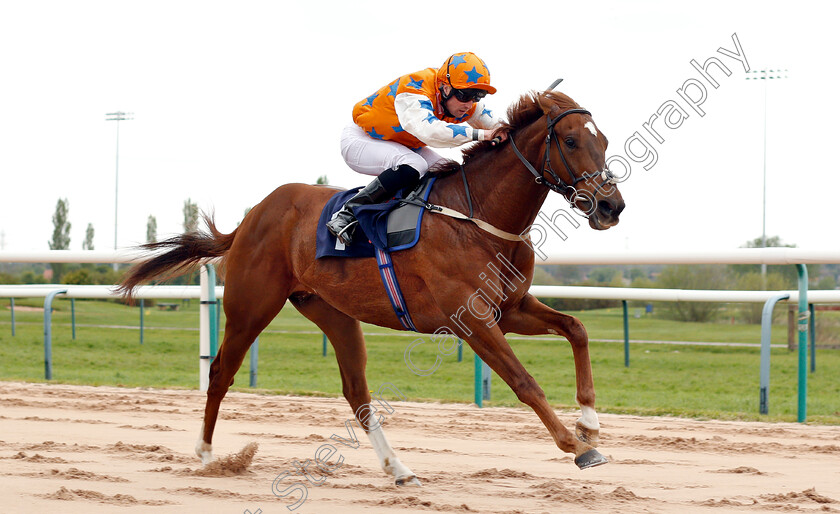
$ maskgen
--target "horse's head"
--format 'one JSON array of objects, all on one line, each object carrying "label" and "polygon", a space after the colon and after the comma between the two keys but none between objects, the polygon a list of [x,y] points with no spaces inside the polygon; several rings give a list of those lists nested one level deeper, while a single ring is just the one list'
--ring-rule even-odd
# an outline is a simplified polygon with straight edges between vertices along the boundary
[{"label": "horse's head", "polygon": [[[619,223],[619,216],[626,204],[616,186],[617,182],[606,166],[607,139],[594,123],[591,114],[565,95],[557,92],[544,92],[532,98],[542,111],[544,123],[534,123],[542,127],[528,132],[539,146],[538,138],[542,138],[542,165],[536,169],[517,153],[535,177],[537,182],[564,196],[572,206],[587,217],[592,228],[598,230],[605,230]],[[523,140],[522,147],[527,146]]]}]

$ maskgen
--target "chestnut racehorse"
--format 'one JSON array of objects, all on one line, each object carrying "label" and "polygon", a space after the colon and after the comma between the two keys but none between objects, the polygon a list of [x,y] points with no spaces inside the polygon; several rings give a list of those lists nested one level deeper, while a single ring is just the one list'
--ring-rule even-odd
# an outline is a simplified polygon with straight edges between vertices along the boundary
[{"label": "chestnut racehorse", "polygon": [[[456,162],[443,166],[429,201],[468,214],[518,238],[500,238],[467,221],[428,212],[422,219],[423,233],[417,245],[391,256],[412,318],[420,333],[433,333],[443,327],[465,340],[480,358],[507,383],[521,401],[533,409],[562,451],[573,454],[580,469],[608,462],[596,449],[599,427],[586,330],[580,320],[548,308],[527,292],[533,276],[535,259],[528,233],[550,189],[559,193],[587,217],[591,228],[602,231],[616,224],[625,204],[605,163],[606,138],[596,127],[589,113],[564,94],[549,91],[524,95],[507,110],[510,140],[496,146],[482,142],[464,150],[463,181]],[[365,374],[367,354],[360,321],[398,330],[402,328],[383,289],[376,261],[368,258],[316,258],[316,226],[323,206],[336,191],[330,187],[290,184],[279,187],[253,208],[231,234],[221,234],[207,215],[208,233],[187,233],[143,247],[157,253],[132,268],[119,287],[128,297],[136,286],[157,277],[177,275],[210,258],[222,257],[225,274],[224,308],[226,316],[224,338],[211,368],[204,419],[196,451],[206,465],[212,460],[212,436],[222,400],[253,341],[288,301],[326,334],[335,350],[346,400],[369,437],[382,466],[399,484],[420,484],[413,472],[399,461],[374,416],[361,416],[360,408],[372,401]],[[504,336],[509,332],[528,335],[554,334],[565,337],[572,346],[576,375],[576,398],[582,412],[573,434],[563,426],[548,402],[543,391],[515,355]],[[519,281],[475,271],[486,263],[501,262],[501,257],[518,272]],[[493,311],[493,320],[473,315]],[[472,199],[466,194],[466,178]]]}]

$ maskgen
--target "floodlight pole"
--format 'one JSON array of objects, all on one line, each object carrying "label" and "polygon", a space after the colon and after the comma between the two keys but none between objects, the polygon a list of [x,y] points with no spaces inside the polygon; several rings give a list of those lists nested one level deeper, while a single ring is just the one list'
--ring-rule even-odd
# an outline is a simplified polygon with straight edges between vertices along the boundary
[{"label": "floodlight pole", "polygon": [[[767,139],[766,135],[767,123],[767,80],[787,78],[787,69],[783,70],[763,69],[761,70],[751,70],[746,77],[747,80],[764,80],[764,112],[763,135],[763,185],[762,208],[762,234],[761,247],[766,249],[766,159]],[[762,289],[766,288],[766,264],[761,264]]]},{"label": "floodlight pole", "polygon": [[[118,188],[119,166],[119,122],[133,119],[133,113],[128,113],[120,111],[116,111],[118,112],[106,113],[106,121],[117,121],[116,140],[116,162],[115,185],[115,208],[114,237],[114,250],[117,250],[118,215]],[[117,271],[118,267],[118,263],[114,263],[113,266],[114,271]]]}]

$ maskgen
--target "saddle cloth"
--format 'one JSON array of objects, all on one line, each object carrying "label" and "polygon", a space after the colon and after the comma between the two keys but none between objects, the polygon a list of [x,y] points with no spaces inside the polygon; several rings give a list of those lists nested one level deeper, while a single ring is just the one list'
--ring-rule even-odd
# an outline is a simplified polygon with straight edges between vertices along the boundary
[{"label": "saddle cloth", "polygon": [[359,191],[361,187],[337,193],[330,198],[323,209],[317,225],[316,238],[316,258],[329,257],[373,257],[376,249],[391,252],[411,248],[418,242],[420,235],[420,226],[425,209],[418,205],[403,203],[405,198],[415,198],[427,201],[436,178],[428,174],[414,190],[404,195],[402,191],[393,199],[385,203],[359,206],[352,209],[359,222],[354,233],[353,242],[348,246],[343,245],[330,233],[325,224],[343,205]]}]

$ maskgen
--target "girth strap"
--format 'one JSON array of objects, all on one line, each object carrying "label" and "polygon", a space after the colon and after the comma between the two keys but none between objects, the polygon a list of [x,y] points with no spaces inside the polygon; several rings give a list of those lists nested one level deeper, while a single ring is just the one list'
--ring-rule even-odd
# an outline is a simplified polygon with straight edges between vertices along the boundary
[{"label": "girth strap", "polygon": [[418,331],[410,315],[394,269],[392,260],[389,252],[376,248],[375,254],[383,284],[393,309],[400,323],[407,330]]}]

